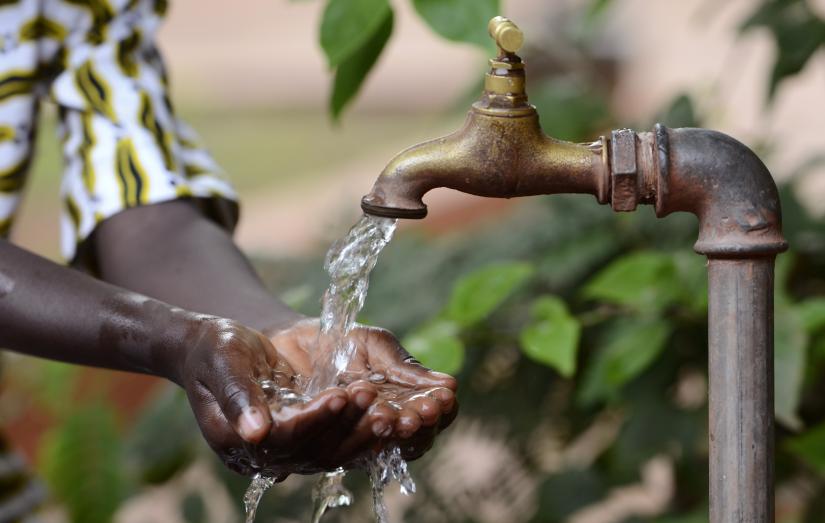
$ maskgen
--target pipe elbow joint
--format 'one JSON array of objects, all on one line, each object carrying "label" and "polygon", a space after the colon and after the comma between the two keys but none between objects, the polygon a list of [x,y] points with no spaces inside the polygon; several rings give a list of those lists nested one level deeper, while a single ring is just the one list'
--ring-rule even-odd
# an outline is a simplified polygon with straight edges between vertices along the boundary
[{"label": "pipe elbow joint", "polygon": [[781,207],[777,187],[769,171],[755,153],[742,143],[725,134],[704,129],[669,129],[657,124],[655,135],[658,168],[656,198],[656,213],[659,218],[678,211],[691,212],[698,217],[700,225],[699,237],[694,247],[695,251],[710,257],[725,258],[772,256],[787,249],[787,244],[781,232]]}]

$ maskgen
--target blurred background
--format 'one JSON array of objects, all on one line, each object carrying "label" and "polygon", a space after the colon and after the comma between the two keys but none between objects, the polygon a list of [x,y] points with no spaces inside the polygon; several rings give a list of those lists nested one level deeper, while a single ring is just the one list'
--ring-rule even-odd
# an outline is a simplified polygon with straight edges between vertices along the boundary
[{"label": "blurred background", "polygon": [[[485,41],[486,19],[499,12],[512,18],[527,34],[528,91],[548,135],[585,142],[620,127],[648,130],[657,120],[670,126],[703,126],[730,133],[760,153],[782,188],[785,231],[793,249],[778,259],[776,312],[777,522],[810,523],[825,521],[825,403],[822,395],[825,348],[825,114],[822,97],[825,80],[825,0],[754,0],[655,2],[636,0],[501,0],[393,1],[394,28],[372,71],[336,119],[329,102],[333,79],[318,38],[325,1],[249,0],[237,4],[210,0],[173,0],[161,38],[177,110],[199,132],[234,181],[243,201],[237,238],[277,294],[302,311],[317,314],[325,280],[321,262],[325,248],[358,218],[358,202],[387,162],[399,149],[455,130],[478,91],[492,51]],[[425,364],[460,375],[462,414],[429,455],[412,467],[421,488],[412,499],[390,494],[394,521],[451,522],[691,523],[707,521],[706,290],[703,259],[689,250],[696,236],[695,218],[681,215],[656,221],[650,208],[619,216],[587,197],[545,197],[499,202],[443,190],[428,195],[429,218],[403,225],[377,265],[362,321],[393,329]],[[225,471],[204,446],[182,393],[160,380],[5,355],[0,414],[9,437],[47,484],[52,500],[44,518],[54,522],[238,522],[246,480]],[[18,243],[57,260],[60,162],[52,113],[46,110],[32,182],[13,239]],[[307,522],[312,478],[292,478],[265,496],[258,522]],[[363,475],[353,473],[356,506],[329,515],[329,521],[370,521]]]}]

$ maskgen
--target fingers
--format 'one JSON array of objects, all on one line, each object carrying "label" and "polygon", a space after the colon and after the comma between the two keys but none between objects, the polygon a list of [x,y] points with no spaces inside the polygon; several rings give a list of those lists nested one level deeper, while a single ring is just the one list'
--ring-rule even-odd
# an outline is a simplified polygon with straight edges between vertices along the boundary
[{"label": "fingers", "polygon": [[457,381],[452,376],[426,368],[411,356],[400,344],[393,334],[383,329],[365,328],[363,342],[367,344],[367,350],[370,356],[370,362],[384,367],[396,382],[417,388],[432,388],[441,387],[453,391],[457,391]]},{"label": "fingers", "polygon": [[293,451],[299,446],[321,434],[329,428],[340,422],[344,410],[348,403],[347,393],[341,389],[329,389],[321,393],[305,403],[288,406],[284,406],[278,411],[271,413],[273,422],[271,431],[266,440],[266,444],[280,450]]},{"label": "fingers", "polygon": [[399,413],[396,425],[396,432],[398,437],[406,439],[414,435],[421,427],[423,423],[422,419],[418,412],[410,405],[405,405]]},{"label": "fingers", "polygon": [[378,402],[371,405],[366,413],[353,428],[350,434],[338,447],[335,460],[346,463],[368,451],[380,446],[382,440],[390,438],[393,434],[397,418],[397,411],[386,402]]}]

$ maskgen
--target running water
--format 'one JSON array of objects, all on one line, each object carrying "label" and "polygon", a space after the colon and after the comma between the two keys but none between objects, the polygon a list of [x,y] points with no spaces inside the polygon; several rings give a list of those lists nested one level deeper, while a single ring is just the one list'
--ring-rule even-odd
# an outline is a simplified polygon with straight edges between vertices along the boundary
[{"label": "running water", "polygon": [[[355,352],[355,345],[347,336],[355,324],[355,320],[365,301],[369,283],[369,276],[381,251],[391,239],[396,227],[396,220],[364,215],[345,237],[332,245],[326,256],[325,267],[330,276],[330,284],[323,297],[319,343],[320,356],[316,362],[313,375],[300,394],[267,379],[262,385],[270,398],[283,404],[302,402],[327,388],[339,385],[339,377],[345,374]],[[388,522],[383,490],[393,480],[397,481],[403,494],[415,493],[415,484],[397,446],[391,446],[363,459],[361,465],[367,472],[371,480],[374,511],[378,523]],[[322,474],[313,492],[314,509],[312,523],[319,523],[327,509],[352,504],[353,496],[342,483],[346,473],[342,468]],[[258,504],[264,492],[274,484],[274,479],[259,475],[255,476],[244,498],[246,510],[246,523],[253,523]],[[387,377],[373,372],[367,379],[375,383],[384,383]]]}]

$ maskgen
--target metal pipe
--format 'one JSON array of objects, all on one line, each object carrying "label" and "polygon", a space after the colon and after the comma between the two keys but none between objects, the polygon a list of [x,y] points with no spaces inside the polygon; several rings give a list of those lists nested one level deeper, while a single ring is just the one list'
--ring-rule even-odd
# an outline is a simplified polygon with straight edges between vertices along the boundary
[{"label": "metal pipe", "polygon": [[773,289],[774,256],[747,259],[710,258],[708,265],[709,287],[709,357],[710,523],[768,523],[774,521],[773,458],[774,425],[773,402]]},{"label": "metal pipe", "polygon": [[700,230],[694,250],[708,257],[709,299],[708,324],[709,378],[709,469],[710,523],[772,523],[774,519],[773,297],[775,256],[787,248],[781,229],[781,212],[778,192],[769,171],[750,148],[726,135],[703,129],[668,129],[658,125],[654,133],[655,162],[644,162],[639,178],[655,185],[657,216],[662,217],[673,212],[691,212],[699,218]]},{"label": "metal pipe", "polygon": [[543,136],[534,107],[527,103],[524,64],[515,53],[521,41],[517,28],[505,19],[497,18],[490,22],[490,34],[496,39],[501,55],[492,61],[481,98],[474,104],[464,128],[453,135],[408,149],[393,159],[361,202],[365,213],[401,218],[423,218],[427,212],[421,196],[434,187],[447,187],[482,196],[505,197],[573,192],[594,194],[600,203],[610,203],[615,211],[632,211],[640,204],[654,204],[658,218],[674,212],[690,212],[699,218],[699,236],[693,250],[708,257],[709,285],[710,442],[710,523],[773,523],[773,267],[775,255],[788,248],[781,231],[781,210],[777,188],[766,167],[751,149],[727,135],[703,129],[668,129],[658,124],[653,132],[613,131],[611,138],[585,145],[567,143]]}]

